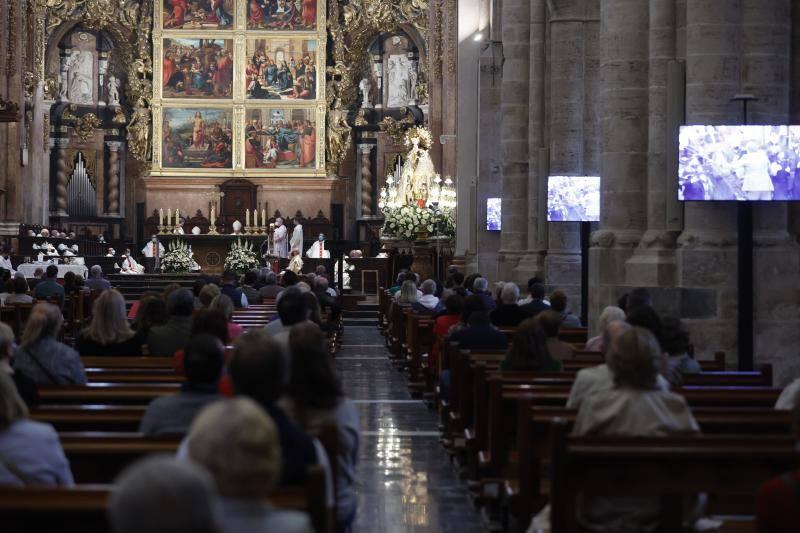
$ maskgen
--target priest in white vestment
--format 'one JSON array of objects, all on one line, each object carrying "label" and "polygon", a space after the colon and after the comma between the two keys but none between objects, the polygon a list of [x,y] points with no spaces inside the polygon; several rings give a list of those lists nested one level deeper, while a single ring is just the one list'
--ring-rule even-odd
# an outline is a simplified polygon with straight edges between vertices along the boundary
[{"label": "priest in white vestment", "polygon": [[16,272],[11,263],[10,256],[10,252],[6,247],[0,256],[0,268],[6,269],[10,272],[12,276]]},{"label": "priest in white vestment", "polygon": [[302,272],[303,262],[299,250],[295,249],[292,252],[291,259],[286,269],[293,272],[299,276]]},{"label": "priest in white vestment", "polygon": [[287,240],[288,231],[286,227],[283,223],[283,218],[278,217],[275,222],[275,227],[273,237],[274,246],[273,247],[273,252],[276,257],[290,257],[289,255],[288,238]]},{"label": "priest in white vestment", "polygon": [[124,254],[122,257],[121,270],[120,270],[122,274],[136,275],[140,275],[145,273],[145,269],[143,265],[139,264],[132,255],[130,249],[126,249]]},{"label": "priest in white vestment", "polygon": [[306,255],[309,258],[331,258],[330,251],[326,248],[325,238],[324,234],[319,234],[318,240],[313,243],[311,247],[307,250]]},{"label": "priest in white vestment", "polygon": [[291,238],[289,244],[289,250],[302,250],[303,246],[303,237],[304,239],[302,223],[296,218],[293,219],[294,227]]}]

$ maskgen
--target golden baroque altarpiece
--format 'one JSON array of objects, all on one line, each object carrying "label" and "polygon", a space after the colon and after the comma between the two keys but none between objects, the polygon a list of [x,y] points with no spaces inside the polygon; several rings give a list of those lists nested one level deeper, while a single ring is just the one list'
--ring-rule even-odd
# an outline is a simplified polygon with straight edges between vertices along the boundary
[{"label": "golden baroque altarpiece", "polygon": [[[347,111],[357,106],[359,81],[365,72],[364,58],[371,42],[380,35],[411,28],[429,42],[427,64],[420,65],[426,79],[431,80],[442,74],[442,7],[437,1],[429,7],[427,0],[396,2],[389,0],[352,0],[347,4],[318,2],[316,29],[251,25],[250,3],[215,0],[223,9],[227,6],[233,19],[230,28],[210,28],[205,24],[164,27],[164,0],[35,0],[27,4],[26,27],[33,37],[31,66],[25,77],[27,93],[42,82],[46,97],[57,91],[58,80],[46,75],[46,52],[53,36],[67,26],[77,24],[104,32],[112,38],[119,63],[125,70],[124,95],[130,109],[125,112],[128,151],[141,165],[139,172],[165,175],[196,174],[210,168],[214,174],[267,175],[277,172],[283,175],[333,175],[351,147],[352,133]],[[165,110],[177,109],[189,110],[216,109],[230,111],[232,144],[230,168],[213,167],[183,169],[165,168],[162,160]],[[274,170],[268,166],[246,169],[246,122],[248,110],[281,109],[284,116],[305,109],[304,121],[312,120],[317,130],[313,167]],[[246,65],[258,45],[268,46],[271,39],[316,41],[314,58],[315,76],[314,98],[258,98],[248,96]],[[186,94],[185,88],[165,95],[163,57],[165,40],[176,40],[179,46],[201,40],[214,40],[213,46],[232,51],[233,66],[230,97],[211,89],[209,97]],[[332,49],[326,54],[326,32],[331,34]],[[294,87],[284,86],[279,92],[292,92]],[[193,2],[185,0],[186,14]]]}]

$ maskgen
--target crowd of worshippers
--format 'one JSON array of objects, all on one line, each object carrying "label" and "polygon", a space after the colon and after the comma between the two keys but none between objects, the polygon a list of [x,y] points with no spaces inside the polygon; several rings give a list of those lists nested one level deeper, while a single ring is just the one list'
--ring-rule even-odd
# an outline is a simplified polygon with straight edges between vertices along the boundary
[{"label": "crowd of worshippers", "polygon": [[[336,423],[338,435],[336,522],[344,531],[352,523],[356,512],[356,462],[360,436],[358,415],[354,404],[345,397],[331,357],[321,309],[338,307],[325,270],[312,275],[301,278],[288,271],[278,283],[272,271],[247,272],[240,285],[236,276],[228,272],[219,280],[197,280],[193,290],[170,284],[162,293],[146,292],[128,314],[123,296],[116,289],[106,288],[95,299],[91,321],[70,346],[58,340],[64,320],[58,305],[47,303],[34,304],[17,346],[12,328],[0,321],[0,466],[0,485],[74,485],[70,467],[53,426],[29,420],[28,409],[39,405],[39,386],[82,386],[88,383],[81,356],[142,355],[172,357],[186,380],[176,395],[160,397],[148,405],[138,430],[145,435],[186,435],[176,459],[154,458],[132,467],[119,478],[111,502],[111,521],[116,531],[267,531],[312,532],[308,515],[272,508],[263,497],[277,486],[303,484],[309,466],[320,465],[332,477],[327,457],[316,436],[325,424]],[[260,302],[265,298],[275,299],[278,314],[265,326],[245,332],[231,320],[234,307],[242,305],[242,293]],[[168,513],[157,513],[162,489],[186,498],[186,513],[175,507]],[[173,530],[158,521],[191,522]],[[232,345],[232,352],[226,362],[225,347]]]}]

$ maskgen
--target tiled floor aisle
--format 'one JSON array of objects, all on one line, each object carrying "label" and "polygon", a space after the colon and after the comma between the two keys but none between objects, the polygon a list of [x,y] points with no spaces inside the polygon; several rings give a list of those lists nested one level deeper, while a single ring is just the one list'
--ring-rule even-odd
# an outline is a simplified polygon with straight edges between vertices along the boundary
[{"label": "tiled floor aisle", "polygon": [[468,533],[484,531],[479,513],[470,505],[465,486],[458,478],[440,444],[435,413],[427,408],[422,402],[411,398],[402,375],[392,368],[382,338],[375,327],[349,327],[345,329],[343,349],[337,354],[336,363],[342,378],[345,392],[359,406],[362,435],[358,473],[359,508],[355,526],[356,533],[379,532],[449,532]]}]

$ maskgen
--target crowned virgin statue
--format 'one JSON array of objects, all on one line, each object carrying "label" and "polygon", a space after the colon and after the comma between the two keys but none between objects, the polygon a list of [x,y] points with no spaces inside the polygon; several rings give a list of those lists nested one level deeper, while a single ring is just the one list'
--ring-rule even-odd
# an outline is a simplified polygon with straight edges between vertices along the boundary
[{"label": "crowned virgin statue", "polygon": [[433,162],[429,153],[431,146],[431,133],[423,127],[416,126],[409,129],[406,135],[405,144],[410,147],[401,173],[400,192],[407,205],[417,205],[423,209],[426,205],[436,173]]}]

